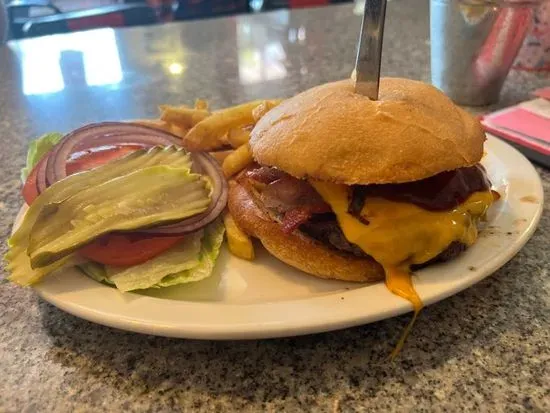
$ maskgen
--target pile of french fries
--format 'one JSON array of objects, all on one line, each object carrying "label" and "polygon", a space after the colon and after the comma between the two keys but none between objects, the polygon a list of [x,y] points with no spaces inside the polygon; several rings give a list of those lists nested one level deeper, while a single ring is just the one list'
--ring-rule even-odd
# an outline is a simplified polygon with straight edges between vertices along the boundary
[{"label": "pile of french fries", "polygon": [[[256,123],[270,110],[279,104],[282,100],[257,100],[215,111],[210,111],[207,101],[198,98],[193,107],[164,105],[160,106],[161,115],[160,119],[146,120],[138,120],[137,123],[167,131],[181,138],[185,148],[191,151],[207,151],[220,163],[225,176],[228,180],[253,162],[252,154],[249,145],[250,133]],[[240,229],[228,211],[224,215],[224,221],[229,250],[235,255],[241,258],[250,260],[254,259],[254,248],[250,237]]]}]

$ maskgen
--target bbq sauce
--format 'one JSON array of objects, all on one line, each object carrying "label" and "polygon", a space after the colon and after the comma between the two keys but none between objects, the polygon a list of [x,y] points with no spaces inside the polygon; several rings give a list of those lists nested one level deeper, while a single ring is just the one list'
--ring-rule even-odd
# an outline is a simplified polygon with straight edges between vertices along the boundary
[{"label": "bbq sauce", "polygon": [[351,213],[361,209],[366,197],[379,197],[394,201],[411,203],[430,211],[444,211],[453,209],[464,202],[472,193],[490,190],[491,185],[483,166],[479,164],[473,166],[440,173],[432,177],[417,181],[399,184],[386,184],[362,186],[354,186],[352,198],[350,205]]}]

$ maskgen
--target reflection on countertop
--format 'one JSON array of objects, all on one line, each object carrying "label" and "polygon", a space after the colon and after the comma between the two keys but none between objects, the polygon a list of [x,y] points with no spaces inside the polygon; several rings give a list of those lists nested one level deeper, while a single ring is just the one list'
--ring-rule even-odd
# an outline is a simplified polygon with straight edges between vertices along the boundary
[{"label": "reflection on countertop", "polygon": [[[108,28],[11,42],[9,46],[19,64],[22,78],[21,91],[25,96],[46,95],[93,87],[104,87],[106,91],[133,85],[132,73],[145,71],[163,76],[186,77],[188,54],[212,53],[211,58],[218,65],[223,62],[216,58],[216,48],[221,45],[217,39],[222,39],[223,47],[235,53],[238,73],[233,73],[243,86],[281,79],[287,77],[287,67],[292,65],[289,55],[300,55],[300,47],[322,47],[322,31],[313,29],[308,40],[305,25],[292,19],[293,14],[286,9],[277,12],[253,17],[243,16],[215,22],[217,36],[203,36],[199,33],[191,33],[195,38],[180,34],[175,24],[168,28],[156,27],[152,29],[132,29],[117,31]],[[306,75],[308,71],[307,62],[300,59],[298,70],[299,75]],[[204,32],[213,33],[206,26]]]},{"label": "reflection on countertop", "polygon": [[28,41],[13,43],[8,47],[12,48],[21,64],[22,80],[22,91],[24,95],[42,95],[63,92],[66,86],[73,88],[101,86],[115,86],[121,83],[123,79],[121,64],[114,29],[102,29],[95,31],[92,36],[89,32],[77,32],[70,36],[48,37],[41,37]]},{"label": "reflection on countertop", "polygon": [[[351,25],[350,32],[354,32],[359,22],[348,7],[336,7],[329,20],[323,18],[316,22],[310,19],[310,13],[318,13],[323,10],[294,11],[282,10],[276,12],[142,28],[104,29],[57,35],[11,42],[0,50],[0,91],[18,103],[15,115],[20,116],[22,112],[31,113],[38,132],[52,128],[49,118],[57,117],[56,127],[65,130],[84,122],[103,119],[129,118],[155,115],[157,104],[168,101],[177,103],[188,102],[199,96],[211,99],[214,105],[220,106],[260,96],[287,96],[315,84],[318,76],[329,80],[348,76],[351,70],[354,52],[354,44],[349,35],[334,40],[330,28],[337,24]],[[340,50],[346,52],[345,65],[340,56],[331,61],[327,53],[335,53],[327,45],[335,42],[341,43]]]}]

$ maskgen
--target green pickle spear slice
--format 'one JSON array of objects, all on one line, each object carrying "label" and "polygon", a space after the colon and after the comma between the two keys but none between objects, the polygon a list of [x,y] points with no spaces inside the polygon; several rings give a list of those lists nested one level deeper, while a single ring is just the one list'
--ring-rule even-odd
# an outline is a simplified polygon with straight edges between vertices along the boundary
[{"label": "green pickle spear slice", "polygon": [[47,204],[41,211],[31,231],[28,250],[32,267],[37,268],[49,265],[102,235],[114,231],[125,231],[177,222],[206,210],[210,202],[209,191],[206,180],[199,174],[190,173],[188,169],[165,166],[151,166],[88,188],[58,203]]},{"label": "green pickle spear slice", "polygon": [[27,252],[31,231],[42,210],[47,204],[58,203],[90,187],[96,186],[109,180],[129,173],[148,166],[161,165],[166,165],[187,170],[192,166],[190,155],[181,149],[170,147],[162,148],[156,147],[149,150],[138,150],[124,157],[92,170],[72,175],[56,183],[44,191],[33,203],[26,212],[24,219],[17,231],[8,239],[9,250],[5,256],[6,267],[10,274],[9,279],[13,282],[22,285],[29,285],[38,281],[44,276],[64,266],[73,265],[78,262],[78,257],[71,255],[44,267],[33,269],[30,262]]}]

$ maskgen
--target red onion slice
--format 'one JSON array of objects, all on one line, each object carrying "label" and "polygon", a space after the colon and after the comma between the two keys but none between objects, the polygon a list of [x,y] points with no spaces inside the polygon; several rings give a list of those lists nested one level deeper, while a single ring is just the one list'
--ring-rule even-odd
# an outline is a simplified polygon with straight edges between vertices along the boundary
[{"label": "red onion slice", "polygon": [[41,193],[48,187],[46,177],[46,172],[47,162],[51,153],[51,152],[47,154],[46,154],[44,158],[40,160],[36,167],[38,168],[37,171],[36,187],[38,195],[39,194]]},{"label": "red onion slice", "polygon": [[[156,146],[182,146],[179,138],[167,132],[146,126],[129,123],[115,122],[105,122],[84,126],[66,135],[62,139],[53,149],[45,160],[39,167],[37,177],[37,187],[39,194],[50,185],[66,177],[67,173],[67,163],[73,154],[82,151],[108,145],[136,144],[148,148]],[[206,153],[192,153],[193,171],[208,176],[212,184],[211,202],[206,211],[177,223],[148,229],[132,231],[138,233],[146,233],[159,236],[189,233],[198,230],[215,220],[221,213],[227,204],[228,192],[227,182],[219,165],[216,160]]]},{"label": "red onion slice", "polygon": [[216,160],[206,153],[193,153],[193,162],[203,175],[207,175],[212,180],[212,189],[211,202],[209,206],[203,213],[196,215],[174,224],[151,228],[142,231],[136,230],[135,232],[159,235],[170,235],[190,233],[199,229],[214,221],[221,213],[224,209],[227,203],[228,197],[228,185],[222,170]]},{"label": "red onion slice", "polygon": [[181,146],[181,139],[167,132],[146,126],[129,123],[119,122],[105,122],[92,124],[77,129],[64,136],[60,142],[55,146],[48,159],[45,172],[45,177],[46,185],[50,185],[59,180],[63,179],[67,176],[66,167],[67,161],[73,153],[87,149],[109,144],[140,144],[146,147],[161,146],[168,146],[172,145]]}]

